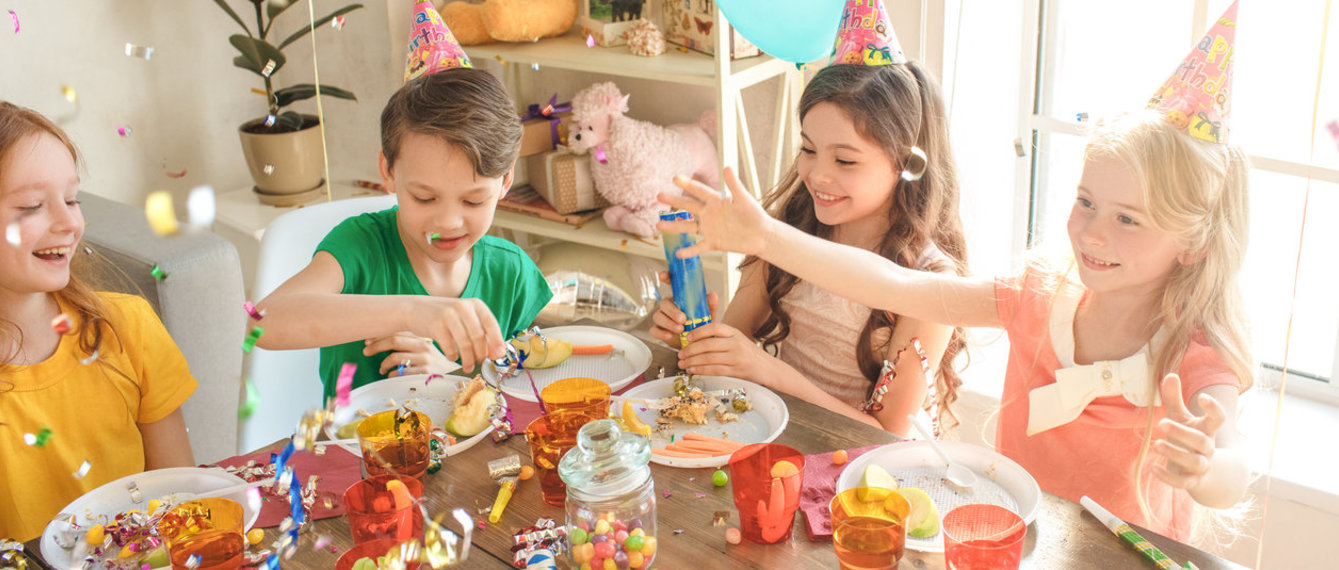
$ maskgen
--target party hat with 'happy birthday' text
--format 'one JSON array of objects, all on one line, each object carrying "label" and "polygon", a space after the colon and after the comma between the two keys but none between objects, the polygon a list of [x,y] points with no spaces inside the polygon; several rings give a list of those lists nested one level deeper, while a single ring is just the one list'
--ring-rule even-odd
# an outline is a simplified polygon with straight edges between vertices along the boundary
[{"label": "party hat with 'happy birthday' text", "polygon": [[906,63],[907,59],[904,54],[891,24],[882,0],[846,0],[834,48],[831,64],[859,64],[875,66]]},{"label": "party hat with 'happy birthday' text", "polygon": [[413,7],[409,48],[405,71],[405,81],[446,69],[465,67],[473,67],[468,57],[429,0],[419,0]]},{"label": "party hat with 'happy birthday' text", "polygon": [[1228,137],[1228,121],[1231,104],[1231,90],[1237,11],[1237,0],[1231,4],[1150,100],[1148,106],[1161,112],[1177,128],[1197,138],[1216,143],[1226,142]]}]

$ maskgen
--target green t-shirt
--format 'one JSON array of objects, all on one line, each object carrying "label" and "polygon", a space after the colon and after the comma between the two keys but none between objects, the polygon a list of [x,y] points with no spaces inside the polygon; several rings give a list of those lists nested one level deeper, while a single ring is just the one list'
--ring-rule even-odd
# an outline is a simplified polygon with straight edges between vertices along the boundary
[{"label": "green t-shirt", "polygon": [[[341,266],[344,277],[343,294],[400,295],[428,295],[412,268],[397,230],[396,206],[383,211],[364,214],[347,219],[330,231],[316,249],[333,255]],[[472,268],[461,298],[481,299],[493,313],[506,339],[529,326],[553,295],[544,277],[534,263],[522,249],[507,240],[485,235],[472,248]],[[337,379],[344,363],[358,364],[352,387],[358,387],[380,379],[380,364],[390,353],[384,352],[368,357],[363,355],[364,340],[320,348],[320,371],[326,399],[334,397]]]}]

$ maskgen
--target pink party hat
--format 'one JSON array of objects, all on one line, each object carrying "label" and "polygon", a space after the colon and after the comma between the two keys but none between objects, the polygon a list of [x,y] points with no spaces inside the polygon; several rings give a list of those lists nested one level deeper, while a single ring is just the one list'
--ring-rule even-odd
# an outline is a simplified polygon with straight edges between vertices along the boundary
[{"label": "pink party hat", "polygon": [[1234,1],[1149,101],[1149,106],[1164,114],[1167,120],[1181,130],[1197,138],[1216,143],[1227,141],[1237,10],[1237,2]]},{"label": "pink party hat", "polygon": [[429,0],[420,0],[415,4],[412,15],[411,34],[409,41],[409,51],[405,71],[405,82],[421,76],[443,70],[461,67],[473,67],[468,57]]},{"label": "pink party hat", "polygon": [[875,66],[906,63],[907,59],[902,50],[883,4],[883,0],[846,0],[835,44],[831,64],[859,64]]}]

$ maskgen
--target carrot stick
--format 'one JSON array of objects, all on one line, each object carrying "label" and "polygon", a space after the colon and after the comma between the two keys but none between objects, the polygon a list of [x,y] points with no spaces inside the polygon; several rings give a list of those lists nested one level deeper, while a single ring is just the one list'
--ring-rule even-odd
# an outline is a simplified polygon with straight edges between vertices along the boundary
[{"label": "carrot stick", "polygon": [[668,449],[686,451],[705,452],[715,455],[721,455],[731,453],[728,449],[719,446],[703,444],[699,442],[678,442],[666,446]]},{"label": "carrot stick", "polygon": [[612,353],[613,349],[611,344],[599,345],[576,345],[574,344],[572,348],[572,355],[600,355]]},{"label": "carrot stick", "polygon": [[710,455],[703,453],[675,451],[661,448],[653,448],[652,453],[669,457],[690,458],[695,458],[710,457]]},{"label": "carrot stick", "polygon": [[712,443],[736,449],[743,447],[745,445],[739,442],[717,438],[690,432],[682,435],[680,439],[689,441],[704,442]]}]

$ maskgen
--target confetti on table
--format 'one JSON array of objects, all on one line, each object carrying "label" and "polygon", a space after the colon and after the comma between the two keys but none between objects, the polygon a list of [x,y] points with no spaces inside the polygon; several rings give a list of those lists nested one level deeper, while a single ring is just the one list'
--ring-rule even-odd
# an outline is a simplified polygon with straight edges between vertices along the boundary
[{"label": "confetti on table", "polygon": [[332,540],[330,536],[322,534],[317,535],[316,539],[313,545],[313,550],[321,550],[327,547],[331,544]]},{"label": "confetti on table", "polygon": [[169,178],[178,179],[185,177],[187,174],[187,169],[183,169],[178,172],[166,172],[166,174]]},{"label": "confetti on table", "polygon": [[258,340],[264,332],[263,328],[259,326],[253,326],[243,344],[242,348],[244,352],[249,353],[254,347]]},{"label": "confetti on table", "polygon": [[19,247],[21,244],[21,229],[17,221],[14,221],[6,226],[6,240],[12,247]]},{"label": "confetti on table", "polygon": [[74,103],[77,101],[77,94],[76,90],[72,87],[67,85],[62,85],[60,89],[62,94],[69,102]]},{"label": "confetti on table", "polygon": [[124,125],[122,126],[118,126],[116,130],[117,134],[122,138],[126,138],[133,134],[133,129],[128,125]]},{"label": "confetti on table", "polygon": [[69,333],[72,328],[72,321],[69,315],[65,313],[61,313],[51,320],[51,325],[58,334],[64,335]]},{"label": "confetti on table", "polygon": [[25,433],[23,437],[26,444],[30,446],[39,447],[45,446],[48,442],[53,432],[49,428],[43,427],[37,434],[29,433]]},{"label": "confetti on table", "polygon": [[125,43],[125,55],[131,57],[137,57],[146,60],[151,59],[155,49],[151,46],[142,46],[131,43]]},{"label": "confetti on table", "polygon": [[167,275],[158,265],[154,265],[151,270],[151,274],[154,278],[158,280],[162,280],[166,279]]},{"label": "confetti on table", "polygon": [[331,27],[337,30],[342,30],[345,25],[346,21],[345,17],[341,15],[342,16],[337,16],[331,20]]},{"label": "confetti on table", "polygon": [[662,497],[667,499],[671,497],[671,492],[669,491],[663,491],[662,493]]},{"label": "confetti on table", "polygon": [[250,301],[245,301],[243,305],[244,309],[251,318],[256,321],[259,321],[263,319],[265,315],[265,311],[257,309],[255,305]]},{"label": "confetti on table", "polygon": [[259,399],[259,395],[254,383],[248,379],[244,381],[246,397],[245,400],[238,410],[238,417],[242,419],[247,419],[253,414],[258,404]]},{"label": "confetti on table", "polygon": [[14,29],[14,33],[17,34],[20,32],[20,23],[17,14],[12,10],[8,10],[8,13],[12,21]]},{"label": "confetti on table", "polygon": [[261,71],[262,75],[266,78],[269,78],[274,71],[277,65],[274,60],[268,60],[267,64],[264,67]]},{"label": "confetti on table", "polygon": [[83,461],[78,470],[73,473],[74,479],[81,479],[85,477],[88,473],[91,468],[91,464],[88,460]]},{"label": "confetti on table", "polygon": [[216,215],[215,194],[213,188],[209,186],[200,186],[191,190],[187,199],[187,208],[189,219],[192,225],[198,227],[205,227],[212,226]]},{"label": "confetti on table", "polygon": [[340,407],[345,407],[349,405],[349,394],[352,388],[353,379],[357,366],[355,363],[344,363],[338,376],[336,389],[337,393],[337,405]]},{"label": "confetti on table", "polygon": [[175,234],[179,228],[174,209],[172,195],[166,191],[154,191],[146,199],[145,211],[151,229],[159,236]]},{"label": "confetti on table", "polygon": [[96,349],[91,355],[79,361],[83,365],[87,365],[91,364],[97,360],[99,356],[99,353]]},{"label": "confetti on table", "polygon": [[588,48],[596,46],[595,45],[595,40],[592,35],[588,34],[586,40],[586,45]]}]

